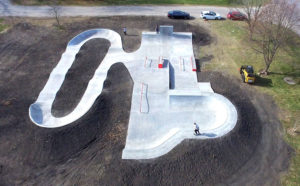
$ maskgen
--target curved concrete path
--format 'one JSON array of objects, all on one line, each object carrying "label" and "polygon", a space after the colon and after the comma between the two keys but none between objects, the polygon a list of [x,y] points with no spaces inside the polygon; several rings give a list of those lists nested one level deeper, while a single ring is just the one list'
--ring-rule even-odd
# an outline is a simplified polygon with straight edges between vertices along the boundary
[{"label": "curved concrete path", "polygon": [[[221,95],[214,93],[209,83],[197,83],[196,68],[192,44],[192,33],[173,33],[173,26],[161,26],[159,34],[152,32],[144,32],[142,35],[142,41],[141,46],[136,52],[130,53],[123,52],[120,35],[112,30],[104,29],[95,29],[86,31],[73,38],[68,44],[65,52],[57,65],[51,73],[49,79],[44,87],[35,103],[32,104],[29,109],[29,115],[32,121],[37,125],[41,127],[51,128],[60,127],[69,124],[83,116],[91,107],[96,99],[102,93],[103,83],[106,79],[109,68],[115,63],[122,61],[127,68],[134,82],[130,116],[126,144],[122,156],[123,159],[146,159],[158,157],[168,152],[183,140],[189,138],[205,139],[206,138],[215,138],[224,135],[234,128],[237,120],[237,111],[230,101]],[[95,38],[103,38],[109,40],[111,44],[107,54],[89,82],[84,94],[76,108],[69,114],[63,117],[57,118],[51,115],[51,108],[57,92],[58,92],[64,80],[65,76],[75,59],[75,55],[79,52],[81,46],[89,40]],[[204,135],[198,136],[193,136],[193,124],[195,121],[200,127],[200,131]]]},{"label": "curved concrete path", "polygon": [[[49,128],[60,127],[73,122],[78,119],[88,111],[98,96],[101,94],[102,90],[103,83],[106,78],[107,72],[112,64],[124,58],[122,57],[125,53],[122,48],[122,44],[120,35],[112,30],[102,29],[95,29],[93,30],[86,31],[73,38],[68,44],[66,50],[63,54],[57,66],[53,70],[50,75],[49,79],[43,89],[40,93],[38,98],[36,102],[30,106],[29,113],[30,117],[33,122],[39,126]],[[66,75],[82,45],[89,40],[96,38],[101,38],[106,39],[110,41],[111,45],[106,56],[103,60],[101,64],[101,68],[97,69],[92,79],[90,80],[86,90],[79,103],[75,109],[71,113],[64,117],[58,118],[52,116],[51,112],[51,108],[56,95],[61,86],[62,85]]]}]

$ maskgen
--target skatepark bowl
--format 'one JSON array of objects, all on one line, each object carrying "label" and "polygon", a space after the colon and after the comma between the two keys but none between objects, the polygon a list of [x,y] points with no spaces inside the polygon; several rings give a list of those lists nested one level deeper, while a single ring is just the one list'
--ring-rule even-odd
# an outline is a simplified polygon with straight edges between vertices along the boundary
[{"label": "skatepark bowl", "polygon": [[[120,34],[108,29],[95,29],[86,31],[78,35],[71,40],[57,65],[53,70],[45,86],[36,101],[29,107],[29,116],[33,123],[41,127],[50,128],[61,127],[70,124],[80,118],[90,109],[97,98],[101,94],[108,71],[113,64],[121,62],[126,66],[134,82],[126,143],[122,155],[122,159],[147,159],[159,157],[167,153],[185,139],[199,139],[216,138],[225,135],[235,127],[237,120],[237,112],[233,104],[222,95],[214,93],[209,82],[198,83],[196,73],[196,67],[192,43],[192,33],[180,32],[173,32],[173,26],[160,26],[160,32],[143,32],[141,47],[133,53],[127,53],[123,50]],[[62,117],[54,117],[51,113],[52,104],[64,80],[66,75],[82,45],[88,41],[95,38],[107,39],[111,45],[104,59],[96,70],[76,108],[70,113]],[[193,133],[194,121],[199,125],[201,135],[196,137]]]}]

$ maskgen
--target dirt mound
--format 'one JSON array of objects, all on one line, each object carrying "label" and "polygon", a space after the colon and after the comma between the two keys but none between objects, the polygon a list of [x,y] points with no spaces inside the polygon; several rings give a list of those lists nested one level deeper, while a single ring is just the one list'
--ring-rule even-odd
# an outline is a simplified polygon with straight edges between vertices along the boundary
[{"label": "dirt mound", "polygon": [[[177,185],[197,185],[201,184],[212,185],[216,184],[245,185],[279,184],[279,173],[287,169],[291,149],[283,141],[280,134],[281,128],[278,120],[276,106],[270,97],[254,92],[250,87],[231,77],[217,72],[204,72],[198,73],[198,81],[211,81],[213,89],[218,93],[223,94],[236,106],[239,116],[237,125],[230,133],[223,137],[211,140],[185,140],[169,153],[156,159],[144,161],[128,160],[121,160],[121,154],[125,144],[130,108],[133,83],[127,70],[123,64],[119,63],[112,66],[105,82],[103,91],[87,114],[77,121],[67,126],[55,129],[46,129],[35,126],[29,119],[28,114],[29,105],[35,101],[38,94],[45,84],[51,71],[57,63],[69,40],[82,31],[90,28],[101,27],[111,28],[121,33],[121,27],[127,25],[129,36],[122,36],[127,51],[136,50],[139,46],[141,30],[154,30],[156,24],[174,24],[176,29],[183,31],[195,31],[195,44],[209,44],[211,39],[208,33],[199,26],[191,26],[187,21],[171,20],[162,18],[130,17],[115,17],[113,18],[96,18],[67,25],[65,31],[34,26],[29,24],[17,26],[4,35],[0,35],[0,78],[0,95],[1,99],[0,112],[0,185],[24,184],[26,185],[43,183],[45,185],[77,184],[106,185],[164,185],[168,184]],[[67,73],[81,74],[79,70],[86,60],[96,67],[100,61],[90,61],[94,58],[101,59],[99,55],[92,57],[82,55],[77,67]],[[58,95],[55,107],[58,114],[64,114],[65,108],[68,112],[77,104],[69,105],[60,110],[59,104],[64,105],[66,100]],[[70,91],[84,89],[87,85],[70,83],[63,90],[65,95],[70,95]],[[96,41],[90,40],[81,51],[95,51],[99,46],[93,47]],[[86,83],[93,71],[87,71],[82,77]]]},{"label": "dirt mound", "polygon": [[77,54],[75,60],[72,65],[65,77],[65,79],[60,89],[57,94],[52,106],[52,114],[57,117],[61,117],[68,114],[76,107],[84,93],[88,84],[88,83],[93,76],[96,70],[101,63],[107,53],[110,46],[110,41],[103,39],[93,39],[88,41],[82,46],[80,50]]},{"label": "dirt mound", "polygon": [[227,97],[237,108],[239,117],[237,125],[233,131],[228,135],[217,140],[221,140],[220,144],[226,144],[226,149],[221,155],[225,157],[227,167],[223,167],[227,174],[224,178],[226,184],[233,185],[266,185],[279,185],[279,173],[282,171],[287,170],[291,153],[293,150],[283,141],[281,132],[281,125],[277,117],[278,113],[277,107],[271,97],[263,94],[257,93],[252,87],[247,84],[244,84],[238,79],[230,77],[219,72],[200,72],[198,75],[198,80],[203,81],[210,81],[215,92],[219,93]]}]

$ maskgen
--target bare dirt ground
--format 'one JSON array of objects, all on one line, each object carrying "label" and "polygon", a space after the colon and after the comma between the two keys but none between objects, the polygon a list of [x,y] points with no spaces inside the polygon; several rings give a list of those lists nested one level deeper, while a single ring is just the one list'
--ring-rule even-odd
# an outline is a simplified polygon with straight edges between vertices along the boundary
[{"label": "bare dirt ground", "polygon": [[[28,114],[29,105],[34,102],[48,79],[49,75],[59,60],[69,40],[77,34],[87,29],[96,28],[110,28],[120,33],[125,25],[128,29],[128,37],[121,34],[125,51],[135,51],[140,45],[140,35],[142,30],[154,30],[156,24],[163,24],[174,25],[176,31],[188,31],[194,33],[193,43],[195,52],[199,46],[211,44],[212,39],[209,35],[209,31],[191,21],[170,20],[165,18],[151,17],[112,17],[108,18],[93,18],[83,21],[65,23],[65,30],[60,30],[50,26],[39,26],[28,23],[20,23],[16,25],[6,33],[0,35],[0,185],[30,184],[58,185],[167,185],[279,185],[280,174],[287,170],[292,150],[282,139],[281,126],[277,117],[278,111],[271,97],[256,92],[249,86],[241,83],[240,80],[219,72],[198,72],[198,81],[211,81],[214,90],[230,99],[237,108],[239,117],[236,127],[227,135],[213,140],[185,140],[169,153],[156,159],[139,161],[133,160],[121,160],[121,154],[125,144],[129,117],[133,83],[129,73],[122,63],[115,64],[110,70],[102,93],[87,114],[77,121],[64,127],[53,129],[46,129],[35,126],[30,120]],[[101,62],[109,46],[108,41],[101,39],[95,39],[88,42],[82,47],[66,77],[65,81],[57,96],[52,109],[52,113],[57,116],[62,116],[68,113],[75,107],[95,69]],[[79,79],[79,83],[74,82]]]}]

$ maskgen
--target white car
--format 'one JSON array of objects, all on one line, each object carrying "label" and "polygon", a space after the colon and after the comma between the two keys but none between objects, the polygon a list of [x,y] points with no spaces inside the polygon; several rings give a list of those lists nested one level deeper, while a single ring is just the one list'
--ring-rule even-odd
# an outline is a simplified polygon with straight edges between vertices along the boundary
[{"label": "white car", "polygon": [[204,18],[202,19],[213,20],[221,20],[222,17],[220,16],[221,15],[212,11],[201,11],[201,13],[200,17]]}]

